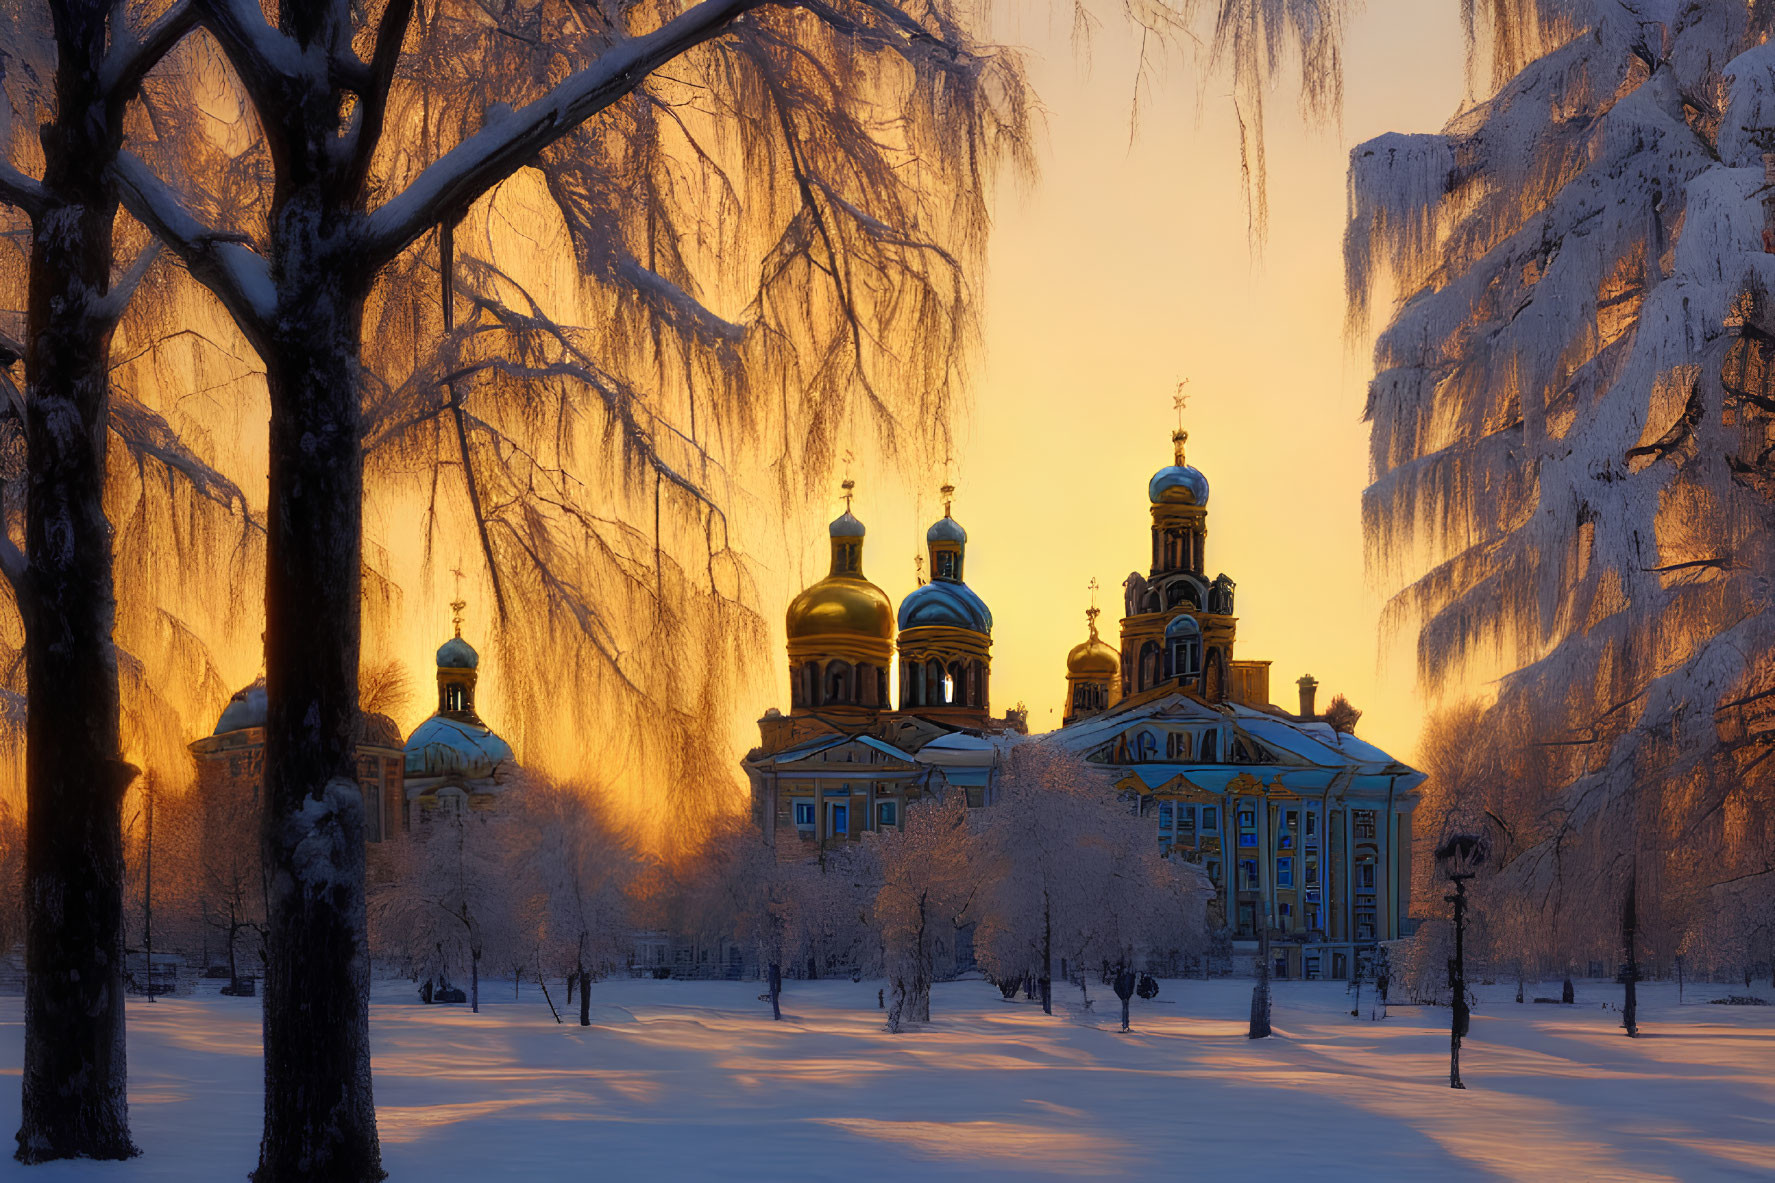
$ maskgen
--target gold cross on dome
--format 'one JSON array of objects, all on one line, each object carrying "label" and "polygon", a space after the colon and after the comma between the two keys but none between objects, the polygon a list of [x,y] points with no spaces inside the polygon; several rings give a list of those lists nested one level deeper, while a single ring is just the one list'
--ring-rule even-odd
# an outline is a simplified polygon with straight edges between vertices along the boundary
[{"label": "gold cross on dome", "polygon": [[1189,396],[1183,393],[1190,380],[1186,377],[1178,382],[1173,400],[1175,409],[1178,414],[1178,427],[1182,430],[1183,422],[1183,415]]},{"label": "gold cross on dome", "polygon": [[850,469],[853,459],[853,453],[849,449],[843,455],[844,471],[844,476],[841,482],[842,493],[845,503],[845,512],[850,514],[854,494],[855,482],[850,475]]},{"label": "gold cross on dome", "polygon": [[455,597],[450,605],[453,613],[452,619],[456,637],[461,638],[461,629],[464,618],[463,613],[467,603],[462,594],[462,581],[465,577],[465,573],[457,566],[451,572],[455,579],[456,590]]}]

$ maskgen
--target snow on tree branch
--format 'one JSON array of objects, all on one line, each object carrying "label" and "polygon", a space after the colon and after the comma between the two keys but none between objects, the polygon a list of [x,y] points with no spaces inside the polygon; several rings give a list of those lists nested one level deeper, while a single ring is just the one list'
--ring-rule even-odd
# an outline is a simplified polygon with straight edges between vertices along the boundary
[{"label": "snow on tree branch", "polygon": [[181,258],[190,272],[214,292],[250,339],[263,340],[275,316],[275,293],[266,261],[243,242],[211,232],[192,214],[172,188],[159,178],[141,159],[126,151],[120,155],[115,172],[125,207]]},{"label": "snow on tree branch", "polygon": [[[100,69],[100,88],[112,105],[120,105],[134,96],[144,78],[181,39],[196,26],[197,12],[190,0],[178,0],[156,19],[137,37],[122,36],[115,38]],[[113,18],[116,23],[122,21],[120,15]]]},{"label": "snow on tree branch", "polygon": [[0,200],[16,207],[33,217],[41,216],[50,206],[51,196],[41,183],[14,168],[10,165],[0,160]]},{"label": "snow on tree branch", "polygon": [[483,127],[425,169],[404,190],[371,214],[365,230],[365,265],[378,268],[444,217],[456,214],[584,121],[640,87],[652,71],[698,44],[720,35],[741,15],[771,0],[705,0],[651,33],[618,42],[591,65],[566,79],[548,94],[516,111],[490,111]]}]

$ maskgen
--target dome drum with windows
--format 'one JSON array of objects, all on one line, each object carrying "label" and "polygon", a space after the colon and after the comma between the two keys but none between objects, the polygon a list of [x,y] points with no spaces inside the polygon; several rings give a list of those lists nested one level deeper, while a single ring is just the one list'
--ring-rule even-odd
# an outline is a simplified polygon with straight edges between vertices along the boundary
[{"label": "dome drum with windows", "polygon": [[988,715],[992,618],[989,608],[964,581],[967,532],[951,515],[954,487],[946,484],[942,490],[946,513],[926,533],[931,580],[915,589],[901,603],[898,615],[901,707],[957,723],[983,725]]},{"label": "dome drum with windows", "polygon": [[845,481],[846,511],[830,525],[831,563],[828,575],[793,598],[786,615],[787,647],[792,679],[791,696],[792,713],[819,710],[889,710],[888,672],[893,650],[894,616],[888,596],[864,576],[861,561],[866,528],[850,511],[849,503],[855,482]]}]

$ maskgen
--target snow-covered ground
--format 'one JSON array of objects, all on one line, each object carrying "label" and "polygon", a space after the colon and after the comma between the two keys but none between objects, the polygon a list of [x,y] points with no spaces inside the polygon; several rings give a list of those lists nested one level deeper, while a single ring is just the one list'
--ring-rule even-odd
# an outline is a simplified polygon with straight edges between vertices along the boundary
[{"label": "snow-covered ground", "polygon": [[[978,981],[938,985],[931,1027],[893,1037],[883,1031],[874,982],[789,983],[783,1022],[772,1024],[756,983],[606,982],[594,986],[593,1026],[556,1025],[533,985],[515,1002],[510,981],[489,983],[482,1011],[417,1005],[408,982],[378,983],[373,1013],[377,1099],[385,1162],[394,1181],[771,1179],[870,1180],[1052,1177],[1298,1179],[1775,1179],[1775,1008],[1705,1005],[1729,987],[1691,985],[1679,1008],[1673,984],[1645,987],[1640,1040],[1619,1033],[1615,986],[1581,982],[1578,1007],[1513,1004],[1508,986],[1485,987],[1462,1058],[1467,1092],[1447,1088],[1447,1010],[1399,1007],[1382,1023],[1352,1017],[1340,984],[1277,983],[1274,1039],[1244,1038],[1249,981],[1166,981],[1157,1001],[1135,1000],[1135,1034],[1118,1034],[1114,995],[1095,987],[1096,1010],[1081,1010],[1076,988],[1060,988],[1053,1018]],[[126,1164],[56,1164],[28,1169],[0,1156],[0,1178],[35,1180],[241,1180],[255,1160],[260,1111],[257,1003],[208,996],[130,1003],[131,1119],[144,1156]],[[17,1129],[22,1000],[0,1000],[0,1132]]]}]

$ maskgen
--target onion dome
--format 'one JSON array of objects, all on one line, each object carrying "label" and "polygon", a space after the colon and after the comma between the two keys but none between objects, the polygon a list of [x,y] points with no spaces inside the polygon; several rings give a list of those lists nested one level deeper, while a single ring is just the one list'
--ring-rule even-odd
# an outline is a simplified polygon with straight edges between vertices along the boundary
[{"label": "onion dome", "polygon": [[460,634],[463,602],[459,598],[454,604],[456,635],[437,649],[438,711],[418,726],[404,745],[407,778],[456,777],[472,780],[490,778],[501,765],[514,759],[511,747],[479,718],[474,704],[478,680],[478,653]]},{"label": "onion dome", "polygon": [[952,542],[965,545],[967,538],[966,530],[946,513],[945,517],[932,525],[927,531],[927,543]]},{"label": "onion dome", "polygon": [[212,733],[218,735],[265,726],[267,715],[267,696],[265,680],[261,678],[234,694],[222,713]]},{"label": "onion dome", "polygon": [[454,775],[472,779],[490,778],[500,765],[513,759],[513,751],[505,741],[482,723],[440,714],[432,716],[419,726],[405,743],[405,771],[408,779]]},{"label": "onion dome", "polygon": [[918,627],[937,626],[965,629],[990,635],[992,624],[991,613],[980,597],[963,583],[943,580],[933,580],[909,594],[901,603],[898,615],[898,626],[902,631]]},{"label": "onion dome", "polygon": [[1180,429],[1174,433],[1175,464],[1157,470],[1149,482],[1149,500],[1154,504],[1174,504],[1205,507],[1209,499],[1209,485],[1206,477],[1197,469],[1185,463],[1184,448],[1188,433]]},{"label": "onion dome", "polygon": [[926,534],[932,580],[916,589],[901,601],[897,623],[901,631],[930,626],[962,629],[989,635],[992,627],[992,616],[984,601],[964,583],[966,531],[949,513],[955,487],[946,484],[942,490],[945,502],[945,515],[927,530]]},{"label": "onion dome", "polygon": [[1087,613],[1089,628],[1089,636],[1087,640],[1071,649],[1067,659],[1067,670],[1069,677],[1080,679],[1105,680],[1120,678],[1120,657],[1116,650],[1100,638],[1095,621],[1100,611],[1092,607]]},{"label": "onion dome", "polygon": [[436,663],[440,668],[473,669],[478,667],[478,652],[458,634],[440,646],[436,654]]},{"label": "onion dome", "polygon": [[851,660],[867,658],[885,665],[890,652],[894,626],[893,607],[887,595],[864,576],[860,565],[865,526],[847,510],[830,525],[832,556],[829,575],[797,594],[786,612],[786,631],[792,658],[828,650],[835,656],[845,656]]}]

